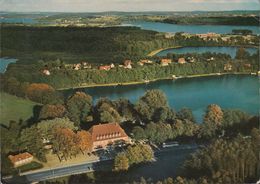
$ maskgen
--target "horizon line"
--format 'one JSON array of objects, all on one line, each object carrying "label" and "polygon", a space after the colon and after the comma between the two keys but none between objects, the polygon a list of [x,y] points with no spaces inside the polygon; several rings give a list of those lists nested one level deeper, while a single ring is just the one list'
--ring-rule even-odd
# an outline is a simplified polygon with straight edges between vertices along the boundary
[{"label": "horizon line", "polygon": [[199,10],[183,11],[185,10],[181,11],[171,10],[173,11],[165,10],[153,10],[135,11],[123,11],[117,10],[99,11],[14,11],[0,10],[0,13],[6,12],[7,13],[104,13],[108,12],[129,13],[136,13],[141,12],[139,13],[146,12],[224,12],[241,11],[259,11],[260,13],[260,10],[258,9],[247,9],[249,10],[241,9],[234,9],[232,10]]}]

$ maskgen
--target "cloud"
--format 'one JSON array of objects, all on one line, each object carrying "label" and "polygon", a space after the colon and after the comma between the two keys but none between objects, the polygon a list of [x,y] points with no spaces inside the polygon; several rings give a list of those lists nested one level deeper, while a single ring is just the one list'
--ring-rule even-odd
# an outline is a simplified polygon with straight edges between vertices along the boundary
[{"label": "cloud", "polygon": [[2,11],[58,11],[81,12],[110,11],[174,11],[181,11],[204,10],[229,10],[240,9],[244,10],[249,9],[260,9],[258,0],[0,0],[0,6]]}]

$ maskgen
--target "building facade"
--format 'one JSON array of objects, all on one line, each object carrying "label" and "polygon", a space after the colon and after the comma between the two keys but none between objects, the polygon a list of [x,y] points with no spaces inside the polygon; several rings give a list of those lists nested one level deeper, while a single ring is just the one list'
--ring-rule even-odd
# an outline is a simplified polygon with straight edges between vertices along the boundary
[{"label": "building facade", "polygon": [[117,141],[131,142],[130,141],[130,139],[125,132],[118,123],[107,123],[105,124],[101,124],[92,126],[92,127],[89,131],[91,135],[92,141],[92,151],[94,151],[98,149],[105,149],[108,145],[113,144]]}]

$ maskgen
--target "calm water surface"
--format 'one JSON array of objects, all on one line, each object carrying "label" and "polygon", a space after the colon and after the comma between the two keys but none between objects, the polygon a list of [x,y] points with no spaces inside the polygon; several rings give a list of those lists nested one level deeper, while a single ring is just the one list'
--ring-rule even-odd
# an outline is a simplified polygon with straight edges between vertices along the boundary
[{"label": "calm water surface", "polygon": [[[209,104],[217,104],[224,108],[240,109],[251,114],[257,114],[259,109],[259,92],[258,94],[259,84],[258,77],[254,76],[236,75],[227,75],[223,76],[218,76],[195,78],[172,80],[166,80],[154,82],[147,84],[125,86],[107,87],[99,87],[80,89],[91,95],[95,102],[102,97],[106,97],[113,100],[121,98],[126,98],[135,103],[147,90],[156,89],[162,90],[166,95],[170,106],[176,110],[179,110],[184,107],[191,108],[198,122],[200,122],[206,108]],[[76,90],[66,90],[64,94],[69,95],[71,94]]]},{"label": "calm water surface", "polygon": [[[157,54],[157,56],[165,56],[169,53],[181,54],[190,53],[204,53],[206,52],[227,54],[231,56],[233,58],[235,58],[238,47],[184,47],[180,48],[168,49],[162,51]],[[257,48],[246,48],[247,51],[251,54],[253,54],[257,52]]]},{"label": "calm water surface", "polygon": [[35,24],[39,22],[35,19],[31,18],[1,18],[0,21],[0,23],[16,23],[31,24]]},{"label": "calm water surface", "polygon": [[11,63],[15,63],[17,60],[18,59],[8,58],[0,58],[0,73],[4,73],[6,70],[7,66]]},{"label": "calm water surface", "polygon": [[152,30],[160,32],[169,32],[173,33],[180,32],[185,32],[194,34],[198,34],[210,32],[214,32],[216,33],[223,34],[232,33],[233,28],[234,29],[245,29],[252,30],[254,34],[260,34],[260,27],[258,26],[241,26],[221,25],[183,25],[171,24],[155,22],[137,21],[132,21],[134,22],[129,22],[123,25],[137,26],[142,28],[143,29],[148,30]]}]

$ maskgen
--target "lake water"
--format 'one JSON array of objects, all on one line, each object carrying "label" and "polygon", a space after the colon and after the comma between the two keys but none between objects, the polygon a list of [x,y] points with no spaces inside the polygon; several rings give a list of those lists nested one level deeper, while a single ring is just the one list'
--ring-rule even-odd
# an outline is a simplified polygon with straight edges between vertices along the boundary
[{"label": "lake water", "polygon": [[[166,80],[137,85],[121,86],[96,87],[92,88],[78,89],[77,90],[82,90],[91,95],[95,102],[101,97],[106,97],[113,100],[121,98],[126,98],[135,103],[147,90],[156,89],[162,90],[166,95],[170,106],[176,110],[179,110],[184,107],[191,108],[195,117],[198,122],[202,122],[202,117],[208,104],[217,104],[224,108],[240,109],[251,114],[257,114],[259,109],[259,92],[258,94],[259,84],[258,77],[254,76],[240,75],[224,75],[222,76],[217,76],[181,79],[175,80]],[[74,92],[76,90],[66,90],[64,94],[68,95]]]},{"label": "lake water", "polygon": [[[228,54],[233,58],[235,58],[238,47],[183,47],[181,48],[167,49],[162,51],[157,54],[157,56],[166,56],[168,52],[169,53],[181,54],[190,53],[198,53],[212,52],[219,53]],[[257,48],[246,48],[247,51],[251,54],[253,54],[257,52]]]},{"label": "lake water", "polygon": [[221,25],[182,25],[163,23],[156,22],[138,21],[132,21],[134,22],[129,22],[122,25],[125,26],[137,26],[142,28],[143,29],[148,30],[152,30],[160,32],[167,32],[172,33],[181,32],[185,32],[194,34],[198,34],[212,32],[223,34],[232,33],[233,28],[234,29],[245,29],[252,30],[254,34],[260,34],[260,27],[258,26],[241,26]]},{"label": "lake water", "polygon": [[8,58],[0,58],[0,73],[4,73],[6,70],[7,66],[11,63],[15,63],[17,60],[18,59]]},{"label": "lake water", "polygon": [[0,21],[0,23],[16,23],[31,24],[35,24],[39,22],[35,19],[31,18],[1,18]]}]

